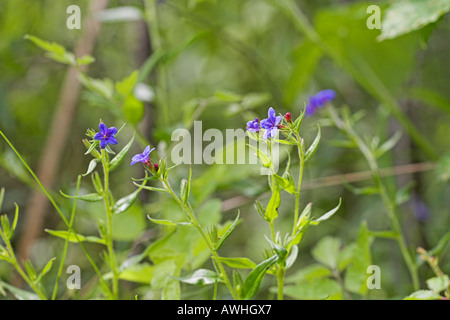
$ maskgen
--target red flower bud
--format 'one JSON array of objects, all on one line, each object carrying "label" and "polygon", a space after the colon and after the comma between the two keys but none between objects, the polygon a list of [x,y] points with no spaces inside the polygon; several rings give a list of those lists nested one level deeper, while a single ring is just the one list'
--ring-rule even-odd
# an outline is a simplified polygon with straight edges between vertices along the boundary
[{"label": "red flower bud", "polygon": [[286,121],[289,123],[291,123],[291,112],[290,114],[289,112],[285,114]]},{"label": "red flower bud", "polygon": [[153,165],[155,172],[157,172],[159,168],[159,167],[158,163],[154,163]]}]

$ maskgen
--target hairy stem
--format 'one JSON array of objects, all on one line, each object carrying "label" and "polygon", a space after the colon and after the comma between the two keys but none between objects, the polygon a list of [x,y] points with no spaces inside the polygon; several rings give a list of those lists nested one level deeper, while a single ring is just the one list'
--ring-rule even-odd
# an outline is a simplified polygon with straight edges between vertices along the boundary
[{"label": "hairy stem", "polygon": [[115,299],[119,298],[118,297],[118,273],[113,244],[112,235],[112,218],[113,214],[111,208],[109,200],[109,163],[105,149],[102,149],[102,160],[104,175],[104,191],[103,195],[105,208],[107,217],[107,227],[106,244],[107,246],[110,265],[113,277],[112,280],[112,292]]}]

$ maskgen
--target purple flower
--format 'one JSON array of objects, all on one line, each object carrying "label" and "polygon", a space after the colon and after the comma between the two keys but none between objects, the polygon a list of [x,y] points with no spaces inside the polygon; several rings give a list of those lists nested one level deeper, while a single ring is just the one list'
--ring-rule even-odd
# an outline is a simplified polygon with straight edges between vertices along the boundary
[{"label": "purple flower", "polygon": [[254,121],[249,121],[248,120],[246,129],[249,131],[254,132],[258,132],[260,128],[259,127],[259,121],[256,117]]},{"label": "purple flower", "polygon": [[306,107],[306,108],[305,112],[307,116],[311,116],[312,115],[319,109],[323,107],[326,103],[331,101],[335,98],[336,94],[334,90],[328,89],[317,92],[315,95],[314,95],[310,97],[309,102]]},{"label": "purple flower", "polygon": [[137,154],[132,158],[131,165],[133,165],[139,162],[146,164],[150,163],[149,156],[150,154],[155,148],[150,149],[150,146],[147,146],[141,154]]},{"label": "purple flower", "polygon": [[116,138],[113,136],[116,135],[118,131],[116,127],[107,128],[107,126],[103,123],[99,123],[99,128],[100,132],[96,133],[94,137],[95,140],[99,140],[100,142],[101,149],[105,149],[107,145],[108,144],[109,144],[113,145],[118,143]]},{"label": "purple flower", "polygon": [[272,138],[276,136],[278,132],[278,126],[282,119],[282,116],[276,116],[275,110],[271,107],[270,107],[268,111],[268,119],[265,119],[261,120],[261,127],[265,130],[263,138],[266,140],[269,138]]}]

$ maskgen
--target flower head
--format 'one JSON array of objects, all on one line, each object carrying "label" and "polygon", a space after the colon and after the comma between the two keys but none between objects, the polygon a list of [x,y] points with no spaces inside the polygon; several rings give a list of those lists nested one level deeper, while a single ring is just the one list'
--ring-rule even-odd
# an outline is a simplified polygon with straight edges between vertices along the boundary
[{"label": "flower head", "polygon": [[258,132],[260,128],[259,127],[259,121],[256,117],[254,121],[249,121],[248,120],[246,129],[251,132]]},{"label": "flower head", "polygon": [[314,95],[310,97],[309,102],[306,107],[305,111],[307,116],[311,116],[312,115],[319,109],[323,107],[326,103],[331,101],[335,98],[336,94],[334,90],[328,89],[317,92],[315,95]]},{"label": "flower head", "polygon": [[137,154],[134,156],[133,157],[130,165],[133,165],[139,162],[146,164],[151,164],[149,157],[150,154],[155,148],[150,149],[150,146],[147,146],[141,154]]},{"label": "flower head", "polygon": [[277,135],[278,131],[278,126],[282,119],[282,116],[276,116],[275,110],[271,107],[270,107],[268,111],[268,119],[265,119],[261,120],[261,127],[266,130],[264,133],[264,137],[262,137],[266,140],[269,138],[274,137]]},{"label": "flower head", "polygon": [[101,132],[97,132],[94,136],[94,139],[100,141],[100,143],[101,149],[105,149],[107,145],[108,144],[109,144],[113,145],[118,143],[117,139],[114,137],[117,133],[118,131],[116,127],[112,127],[108,128],[104,123],[100,123],[99,126],[99,131]]}]

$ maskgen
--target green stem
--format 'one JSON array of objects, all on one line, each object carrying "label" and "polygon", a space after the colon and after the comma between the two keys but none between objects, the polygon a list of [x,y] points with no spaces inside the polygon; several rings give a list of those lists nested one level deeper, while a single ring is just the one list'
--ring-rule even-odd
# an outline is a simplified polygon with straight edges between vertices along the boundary
[{"label": "green stem", "polygon": [[[69,239],[72,233],[73,225],[76,209],[77,199],[75,198],[74,200],[70,218],[69,225],[68,235],[65,242],[61,259],[60,265],[58,271],[57,278],[55,282],[54,288],[52,296],[52,300],[55,300],[56,298],[57,293],[60,279],[62,274],[63,269],[65,260],[66,258],[69,241]],[[75,195],[78,196],[78,194],[81,182],[81,175],[79,175],[77,180],[76,191]]]},{"label": "green stem", "polygon": [[112,218],[113,214],[111,208],[109,200],[109,163],[105,149],[102,149],[102,162],[104,174],[104,191],[103,195],[107,218],[107,227],[106,244],[107,246],[110,265],[113,277],[112,280],[112,291],[114,299],[118,299],[118,273],[113,244],[112,235]]},{"label": "green stem", "polygon": [[285,271],[284,267],[280,266],[279,266],[277,274],[278,293],[277,299],[279,300],[283,300],[284,279]]},{"label": "green stem", "polygon": [[15,268],[20,275],[39,297],[42,300],[47,300],[47,298],[44,292],[38,287],[34,281],[32,281],[24,271],[18,262],[13,249],[10,240],[0,231],[0,236],[3,240],[6,245],[9,252],[10,260],[10,262]]},{"label": "green stem", "polygon": [[190,221],[198,231],[203,239],[207,245],[217,266],[219,270],[218,271],[221,277],[224,281],[229,291],[235,300],[238,298],[233,288],[224,268],[216,251],[201,227],[192,210],[189,206],[185,203],[175,194],[168,181],[165,179],[160,178],[160,180],[163,184],[165,188],[177,203],[180,205],[187,215]]},{"label": "green stem", "polygon": [[47,197],[67,227],[68,227],[69,231],[73,232],[76,239],[86,256],[91,265],[98,276],[101,285],[105,292],[108,296],[112,296],[112,294],[103,278],[103,276],[89,253],[84,245],[80,240],[78,236],[70,225],[59,207],[53,198],[41,182],[34,172],[9,140],[0,129],[0,134],[22,163]]},{"label": "green stem", "polygon": [[378,189],[387,213],[392,228],[396,235],[396,240],[399,246],[402,255],[407,266],[413,282],[414,289],[419,290],[418,269],[408,249],[402,234],[402,230],[396,214],[396,206],[390,198],[386,188],[381,179],[378,166],[376,159],[368,146],[364,142],[350,125],[341,119],[334,108],[331,106],[327,109],[331,119],[333,121],[337,128],[345,132],[346,134],[358,147],[368,163],[372,174],[372,179],[374,184]]},{"label": "green stem", "polygon": [[300,159],[299,172],[299,173],[295,195],[294,221],[292,233],[293,236],[295,234],[299,216],[300,197],[302,181],[303,177],[304,163],[304,153],[301,142],[301,139],[297,131],[296,134],[297,142],[299,161]]}]

